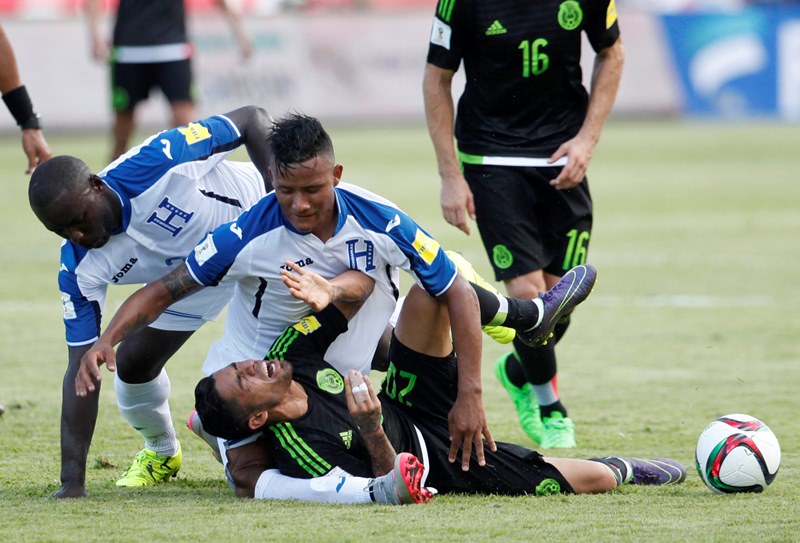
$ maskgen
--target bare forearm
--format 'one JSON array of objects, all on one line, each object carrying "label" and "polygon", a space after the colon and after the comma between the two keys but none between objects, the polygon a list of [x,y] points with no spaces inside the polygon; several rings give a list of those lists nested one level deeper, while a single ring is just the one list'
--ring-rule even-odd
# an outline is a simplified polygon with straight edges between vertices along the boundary
[{"label": "bare forearm", "polygon": [[377,477],[388,473],[393,469],[396,453],[382,427],[378,427],[378,430],[367,434],[361,434],[371,459],[373,475]]},{"label": "bare forearm", "polygon": [[21,86],[21,82],[14,52],[11,44],[3,28],[0,26],[0,93],[4,94],[9,91],[17,88]]},{"label": "bare forearm", "polygon": [[75,395],[74,384],[81,357],[88,350],[89,346],[69,348],[69,364],[63,380],[62,391],[61,424],[61,435],[60,439],[61,453],[61,478],[62,488],[56,497],[73,497],[76,493],[84,495],[86,462],[98,412],[99,388],[92,394],[82,398]]},{"label": "bare forearm", "polygon": [[590,136],[594,144],[598,141],[604,124],[614,104],[621,79],[624,63],[624,49],[620,38],[614,45],[601,51],[595,59],[592,78],[590,98],[587,113],[581,131]]},{"label": "bare forearm", "polygon": [[428,64],[425,69],[423,84],[423,92],[426,120],[430,137],[432,141],[436,156],[439,174],[444,177],[459,170],[458,162],[455,154],[454,137],[454,122],[455,114],[454,105],[451,93],[451,85],[453,73]]},{"label": "bare forearm", "polygon": [[481,363],[482,341],[481,335],[479,306],[476,294],[466,281],[459,276],[453,286],[446,293],[454,346],[455,350],[458,354],[458,393],[475,394],[480,395],[482,391],[481,380]]},{"label": "bare forearm", "polygon": [[158,280],[153,282],[138,290],[125,301],[114,316],[101,337],[112,346],[117,344],[127,337],[139,331],[157,319],[167,307],[173,303],[186,297],[202,288],[191,276],[186,269],[185,265],[181,264],[177,268]]},{"label": "bare forearm", "polygon": [[331,286],[331,302],[335,302],[356,303],[365,301],[369,295],[373,292],[375,281],[371,278],[363,273],[356,270],[349,270],[328,281]]},{"label": "bare forearm", "polygon": [[86,7],[87,17],[89,25],[91,38],[94,40],[100,38],[100,28],[101,10],[99,0],[86,0]]}]

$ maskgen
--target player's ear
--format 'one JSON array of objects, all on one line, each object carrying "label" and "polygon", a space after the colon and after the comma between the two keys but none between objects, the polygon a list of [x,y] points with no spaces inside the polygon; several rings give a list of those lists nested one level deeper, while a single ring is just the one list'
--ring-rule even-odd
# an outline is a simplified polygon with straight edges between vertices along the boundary
[{"label": "player's ear", "polygon": [[252,430],[256,430],[260,428],[265,425],[268,419],[268,412],[265,410],[252,413],[248,419],[248,427]]},{"label": "player's ear", "polygon": [[334,186],[338,185],[342,177],[343,171],[343,166],[341,163],[337,163],[334,167],[333,173],[334,181]]}]

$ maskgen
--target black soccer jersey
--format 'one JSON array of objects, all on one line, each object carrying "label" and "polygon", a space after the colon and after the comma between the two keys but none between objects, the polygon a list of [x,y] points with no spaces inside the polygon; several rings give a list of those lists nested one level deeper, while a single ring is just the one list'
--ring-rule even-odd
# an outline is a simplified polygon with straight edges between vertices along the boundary
[{"label": "black soccer jersey", "polygon": [[[415,353],[393,339],[390,355],[391,364],[379,396],[382,406],[384,431],[395,450],[410,452],[422,460],[427,468],[426,483],[442,492],[495,493],[506,495],[568,493],[574,491],[561,474],[537,453],[518,446],[499,442],[497,452],[486,451],[487,467],[461,472],[460,462],[452,464],[447,461],[449,438],[447,416],[456,397],[457,370],[454,357],[435,358]],[[325,475],[337,466],[354,476],[372,477],[370,457],[359,431],[346,406],[343,377],[321,358],[332,341],[348,328],[344,317],[332,306],[317,315],[311,316],[290,328],[276,340],[266,359],[284,359],[293,364],[293,379],[303,385],[308,397],[308,411],[294,421],[272,424],[262,431],[269,445],[271,456],[282,473],[290,477],[309,478]]]},{"label": "black soccer jersey", "polygon": [[575,135],[583,123],[588,102],[588,94],[582,83],[580,61],[582,32],[586,33],[594,50],[598,51],[615,44],[619,34],[614,0],[439,0],[433,24],[427,61],[435,66],[456,71],[463,60],[467,84],[458,104],[455,132],[460,152],[482,156],[547,157],[562,143]]},{"label": "black soccer jersey", "polygon": [[[308,396],[308,410],[303,416],[290,422],[275,423],[263,430],[264,438],[269,442],[272,456],[281,472],[291,477],[308,478],[324,475],[337,466],[352,475],[372,477],[371,459],[355,422],[347,409],[343,377],[323,359],[323,355],[337,336],[347,330],[347,322],[338,310],[330,306],[318,314],[310,316],[286,330],[275,342],[265,358],[286,360],[292,364],[294,380],[302,384]],[[396,413],[396,407],[382,399],[385,432],[396,450],[405,450],[418,455],[414,426],[405,422]]]},{"label": "black soccer jersey", "polygon": [[337,336],[347,330],[347,322],[340,312],[331,306],[317,315],[310,316],[286,330],[274,343],[266,358],[286,360],[292,364],[294,380],[303,385],[308,396],[308,411],[301,417],[290,422],[276,423],[263,430],[263,435],[269,442],[273,458],[281,472],[287,476],[306,478],[321,476],[338,466],[353,475],[371,476],[371,461],[354,421],[348,411],[344,391],[344,379],[333,367],[323,360],[324,353]]},{"label": "black soccer jersey", "polygon": [[114,47],[125,46],[147,46],[184,43],[188,41],[185,20],[184,0],[120,0],[113,36],[113,43]]}]

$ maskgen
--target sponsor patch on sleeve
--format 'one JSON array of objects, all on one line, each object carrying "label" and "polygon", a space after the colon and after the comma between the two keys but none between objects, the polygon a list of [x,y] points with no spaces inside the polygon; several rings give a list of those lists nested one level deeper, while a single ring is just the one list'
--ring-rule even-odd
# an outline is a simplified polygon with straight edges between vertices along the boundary
[{"label": "sponsor patch on sleeve", "polygon": [[438,242],[427,235],[421,230],[417,229],[416,235],[412,245],[419,255],[428,265],[432,264],[440,248],[440,246]]},{"label": "sponsor patch on sleeve", "polygon": [[63,318],[66,320],[74,319],[77,318],[77,315],[73,302],[72,302],[69,294],[61,292],[61,297],[63,308],[64,314]]},{"label": "sponsor patch on sleeve", "polygon": [[615,0],[611,0],[609,4],[607,9],[606,20],[606,29],[610,28],[617,20],[617,13],[615,4]]},{"label": "sponsor patch on sleeve", "polygon": [[311,316],[306,317],[297,323],[293,325],[293,328],[304,335],[312,333],[321,327],[321,324],[315,316],[311,315]]},{"label": "sponsor patch on sleeve", "polygon": [[214,243],[212,234],[208,234],[203,243],[194,248],[194,253],[197,264],[201,266],[207,262],[212,257],[218,253]]},{"label": "sponsor patch on sleeve", "polygon": [[431,43],[446,48],[444,49],[450,50],[450,44],[451,40],[452,28],[448,25],[437,18],[434,17],[430,40]]},{"label": "sponsor patch on sleeve", "polygon": [[181,128],[177,128],[179,132],[184,135],[187,144],[191,145],[207,139],[211,137],[210,131],[204,126],[197,123],[192,123],[190,122],[187,127]]}]

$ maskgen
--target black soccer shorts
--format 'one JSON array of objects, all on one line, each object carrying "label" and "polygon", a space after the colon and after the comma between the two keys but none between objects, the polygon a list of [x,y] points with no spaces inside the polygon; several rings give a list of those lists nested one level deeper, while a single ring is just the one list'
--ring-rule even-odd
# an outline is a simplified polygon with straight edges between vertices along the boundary
[{"label": "black soccer shorts", "polygon": [[112,105],[115,112],[131,112],[139,102],[147,99],[152,88],[159,88],[170,103],[182,101],[193,101],[193,93],[191,63],[191,59],[157,63],[120,63],[112,62],[111,67],[112,91]]},{"label": "black soccer shorts", "polygon": [[557,190],[548,183],[557,176],[562,167],[519,167],[464,164],[464,175],[474,196],[477,223],[486,252],[493,267],[497,281],[510,279],[541,269],[550,274],[561,276],[571,268],[586,262],[592,227],[592,202],[587,179],[574,188],[567,190]]},{"label": "black soccer shorts", "polygon": [[403,345],[393,335],[389,354],[390,366],[381,388],[386,419],[398,420],[393,413],[386,413],[389,408],[398,412],[420,432],[412,441],[416,442],[411,451],[424,461],[429,471],[426,483],[443,493],[447,492],[513,495],[541,495],[574,493],[573,489],[561,473],[537,452],[514,444],[497,442],[497,451],[492,453],[484,443],[486,466],[480,468],[473,449],[470,471],[462,472],[460,455],[453,464],[448,461],[449,447],[448,415],[457,396],[457,370],[455,354],[442,358],[428,356],[414,351]]}]

